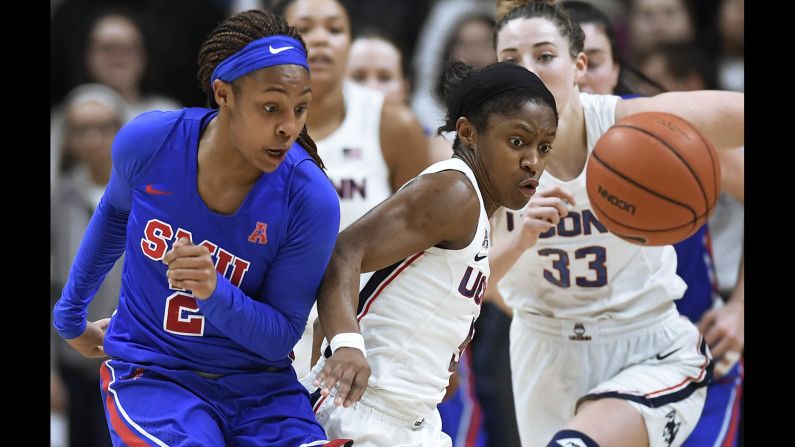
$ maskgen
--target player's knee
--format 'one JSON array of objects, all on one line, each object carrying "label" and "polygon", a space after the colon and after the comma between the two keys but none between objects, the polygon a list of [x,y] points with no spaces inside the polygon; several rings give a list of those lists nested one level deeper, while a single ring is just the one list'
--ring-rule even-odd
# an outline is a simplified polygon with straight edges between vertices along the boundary
[{"label": "player's knee", "polygon": [[547,445],[547,447],[600,447],[593,439],[581,432],[574,430],[567,430],[562,430],[556,433]]}]

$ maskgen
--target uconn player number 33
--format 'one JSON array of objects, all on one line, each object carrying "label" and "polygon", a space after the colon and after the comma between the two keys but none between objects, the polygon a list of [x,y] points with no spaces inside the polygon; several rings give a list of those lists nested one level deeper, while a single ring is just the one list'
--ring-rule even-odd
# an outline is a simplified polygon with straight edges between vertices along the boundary
[{"label": "uconn player number 33", "polygon": [[[608,279],[606,261],[606,249],[602,246],[594,245],[580,248],[573,252],[574,262],[583,262],[587,263],[588,274],[581,276],[574,276],[575,286],[591,288],[606,286]],[[593,234],[593,232],[606,233],[607,229],[597,220],[595,215],[589,210],[583,210],[582,213],[572,211],[557,224],[545,232],[539,235],[539,239],[548,238],[553,236],[570,237]],[[568,251],[556,248],[543,248],[538,250],[538,255],[551,258],[551,270],[545,268],[543,276],[546,280],[555,285],[562,288],[568,288],[572,286],[571,269],[571,257]],[[515,226],[513,212],[506,212],[507,231],[513,231]]]}]

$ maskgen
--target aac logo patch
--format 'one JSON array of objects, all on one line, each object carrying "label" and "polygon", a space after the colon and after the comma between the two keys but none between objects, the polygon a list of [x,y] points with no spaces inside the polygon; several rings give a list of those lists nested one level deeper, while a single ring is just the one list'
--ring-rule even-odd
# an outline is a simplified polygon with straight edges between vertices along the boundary
[{"label": "aac logo patch", "polygon": [[268,225],[265,223],[257,222],[255,228],[248,238],[248,242],[257,243],[264,245],[268,243],[267,234],[267,229]]}]

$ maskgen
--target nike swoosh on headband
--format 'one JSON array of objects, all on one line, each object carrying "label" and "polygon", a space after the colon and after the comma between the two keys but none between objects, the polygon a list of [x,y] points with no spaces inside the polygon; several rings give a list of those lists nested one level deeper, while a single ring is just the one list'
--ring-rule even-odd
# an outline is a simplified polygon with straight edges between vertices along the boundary
[{"label": "nike swoosh on headband", "polygon": [[274,55],[286,50],[293,48],[295,48],[291,46],[287,46],[278,48],[273,48],[273,47],[269,45],[269,52]]}]

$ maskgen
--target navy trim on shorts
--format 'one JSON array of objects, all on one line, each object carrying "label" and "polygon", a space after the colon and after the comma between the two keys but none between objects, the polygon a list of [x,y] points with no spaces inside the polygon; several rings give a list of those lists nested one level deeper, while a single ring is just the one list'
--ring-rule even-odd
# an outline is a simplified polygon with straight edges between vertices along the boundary
[{"label": "navy trim on shorts", "polygon": [[699,382],[691,381],[687,386],[680,390],[672,393],[652,398],[618,392],[610,392],[591,394],[584,396],[578,400],[577,407],[583,402],[587,400],[594,400],[604,398],[617,398],[627,400],[641,404],[650,408],[658,408],[673,403],[681,401],[689,397],[698,389],[707,386],[712,380],[714,366],[714,362],[707,355],[707,346],[706,342],[702,337],[702,342],[699,349],[702,355],[709,358],[709,363],[706,368],[705,377]]}]

